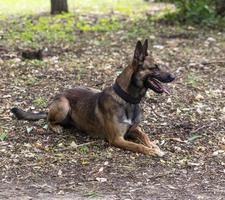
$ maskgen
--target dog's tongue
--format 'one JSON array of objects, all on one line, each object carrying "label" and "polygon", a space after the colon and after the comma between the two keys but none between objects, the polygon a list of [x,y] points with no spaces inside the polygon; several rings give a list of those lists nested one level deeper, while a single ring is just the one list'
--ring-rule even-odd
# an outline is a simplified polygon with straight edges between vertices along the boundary
[{"label": "dog's tongue", "polygon": [[161,90],[161,92],[165,92],[166,94],[170,94],[170,93],[167,87],[161,84],[158,80],[155,79],[151,82],[157,87],[158,87],[159,90]]},{"label": "dog's tongue", "polygon": [[162,86],[163,93],[164,91],[166,94],[170,94],[170,91],[168,90],[169,89],[164,86]]}]

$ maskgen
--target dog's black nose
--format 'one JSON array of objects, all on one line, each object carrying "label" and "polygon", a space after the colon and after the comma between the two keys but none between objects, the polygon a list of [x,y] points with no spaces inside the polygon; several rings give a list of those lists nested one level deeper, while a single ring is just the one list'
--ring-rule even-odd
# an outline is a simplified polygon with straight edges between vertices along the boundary
[{"label": "dog's black nose", "polygon": [[175,80],[175,76],[171,74],[169,74],[167,78],[168,82],[173,82],[171,81]]}]

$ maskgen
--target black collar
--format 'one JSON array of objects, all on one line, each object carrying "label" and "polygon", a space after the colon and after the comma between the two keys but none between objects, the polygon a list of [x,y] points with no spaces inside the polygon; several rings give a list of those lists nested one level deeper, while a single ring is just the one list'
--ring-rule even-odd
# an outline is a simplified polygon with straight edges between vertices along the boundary
[{"label": "black collar", "polygon": [[117,82],[115,82],[112,87],[113,87],[114,90],[116,94],[120,97],[125,101],[131,104],[136,104],[140,103],[141,100],[143,96],[140,96],[136,98],[132,96],[123,90]]}]

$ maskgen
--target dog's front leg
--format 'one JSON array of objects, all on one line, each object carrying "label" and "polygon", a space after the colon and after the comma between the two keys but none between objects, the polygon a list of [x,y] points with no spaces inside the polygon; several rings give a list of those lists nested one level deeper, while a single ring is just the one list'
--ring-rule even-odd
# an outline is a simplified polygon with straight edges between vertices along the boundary
[{"label": "dog's front leg", "polygon": [[135,139],[136,139],[146,146],[154,150],[152,151],[155,151],[155,155],[156,154],[160,156],[163,156],[165,153],[162,151],[160,149],[157,145],[150,141],[150,140],[147,134],[142,131],[140,127],[133,127],[135,128],[131,128],[129,132],[129,136],[130,136]]},{"label": "dog's front leg", "polygon": [[146,146],[142,144],[139,144],[134,142],[128,141],[124,139],[124,134],[122,133],[125,133],[127,129],[127,125],[123,124],[122,124],[116,120],[112,122],[113,121],[109,122],[110,121],[106,120],[105,125],[105,131],[107,138],[108,142],[112,145],[125,150],[129,150],[133,152],[135,152],[142,153],[146,155],[150,155],[154,156],[157,155],[153,149]]},{"label": "dog's front leg", "polygon": [[138,144],[130,141],[125,140],[122,136],[120,136],[115,138],[113,139],[115,140],[111,141],[111,144],[115,146],[123,149],[128,150],[135,152],[142,153],[146,155],[157,156],[157,155],[160,156],[153,148],[150,148],[142,144]]}]

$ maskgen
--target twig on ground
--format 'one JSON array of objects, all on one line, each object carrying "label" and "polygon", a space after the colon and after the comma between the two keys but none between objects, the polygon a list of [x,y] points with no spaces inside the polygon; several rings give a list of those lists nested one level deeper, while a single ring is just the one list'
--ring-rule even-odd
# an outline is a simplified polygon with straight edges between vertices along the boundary
[{"label": "twig on ground", "polygon": [[168,175],[174,173],[173,169],[172,171],[170,171],[162,173],[157,174],[149,177],[148,179],[155,179],[163,177]]},{"label": "twig on ground", "polygon": [[195,66],[198,65],[203,65],[218,64],[225,64],[225,58],[223,58],[219,60],[205,61],[194,63],[196,62],[189,62],[191,61],[187,62],[190,64],[190,63]]},{"label": "twig on ground", "polygon": [[56,150],[61,152],[62,151],[72,150],[77,149],[81,147],[91,145],[96,143],[98,141],[93,141],[89,142],[77,145],[65,147],[65,148],[58,149]]},{"label": "twig on ground", "polygon": [[168,138],[168,140],[170,140],[182,143],[187,143],[187,141],[183,140],[179,139],[181,138],[177,138],[173,137],[175,138]]},{"label": "twig on ground", "polygon": [[211,125],[215,123],[213,121],[212,123],[205,125],[202,126],[197,128],[197,129],[192,130],[190,133],[191,134],[197,133],[199,131],[205,128],[207,128],[211,126]]},{"label": "twig on ground", "polygon": [[161,116],[155,112],[154,108],[150,105],[150,107],[153,113],[158,117],[162,118],[162,116]]},{"label": "twig on ground", "polygon": [[212,64],[225,64],[225,57],[224,59],[211,61],[208,62],[204,61],[199,64],[201,64],[205,65]]}]

